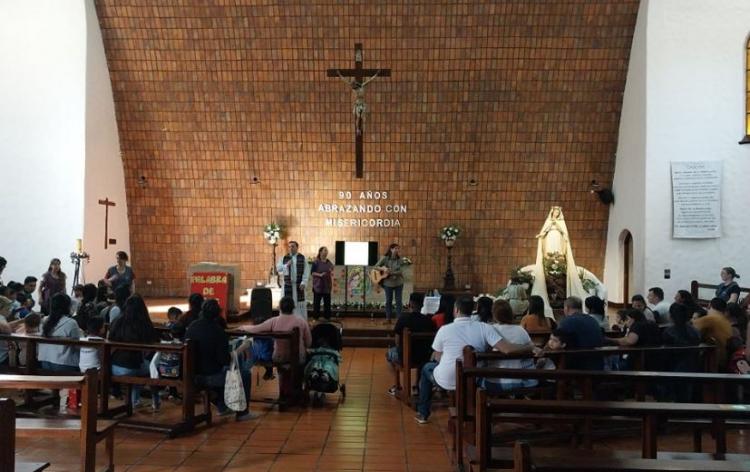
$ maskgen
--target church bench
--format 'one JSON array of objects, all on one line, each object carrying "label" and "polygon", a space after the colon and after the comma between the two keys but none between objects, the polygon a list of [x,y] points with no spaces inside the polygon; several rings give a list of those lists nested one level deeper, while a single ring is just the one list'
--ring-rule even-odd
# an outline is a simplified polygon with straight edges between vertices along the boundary
[{"label": "church bench", "polygon": [[533,456],[529,444],[525,442],[520,441],[515,443],[512,453],[512,472],[580,472],[590,471],[637,472],[685,471],[708,472],[737,472],[750,471],[750,464],[745,460],[740,459],[724,460],[713,460],[709,457],[688,457],[684,454],[677,456],[682,458],[671,458],[672,454],[666,455],[660,454],[654,459],[635,458],[624,455],[598,451],[585,457],[577,457],[571,456],[570,451],[563,450],[555,452],[549,451],[542,451],[535,448]]},{"label": "church bench", "polygon": [[[277,340],[288,340],[290,344],[290,358],[295,359],[299,357],[299,338],[300,334],[298,328],[288,331],[283,332],[279,331],[275,332],[251,333],[235,329],[228,328],[225,331],[228,336],[233,338],[246,337],[258,337],[271,338]],[[261,362],[254,362],[254,366],[289,370],[296,385],[300,383],[301,372],[298,366],[294,366],[288,360],[280,362],[273,361]],[[285,398],[280,394],[277,400],[268,399],[261,402],[268,403],[277,404],[281,410],[285,409],[290,402],[290,399]],[[166,337],[170,332],[169,329],[162,325],[157,325],[154,327]],[[300,391],[295,393],[296,396],[302,397],[302,392]]]},{"label": "church bench", "polygon": [[402,333],[402,355],[401,364],[396,365],[399,380],[403,375],[403,382],[397,383],[397,388],[401,388],[400,399],[407,405],[411,406],[413,402],[411,387],[412,369],[417,369],[417,380],[419,377],[421,368],[423,364],[417,364],[413,358],[413,353],[415,349],[414,342],[425,342],[431,345],[436,333],[434,332],[425,332],[413,333],[406,327]]},{"label": "church bench", "polygon": [[[175,423],[168,423],[123,419],[119,422],[120,426],[150,431],[162,432],[172,437],[192,431],[200,423],[212,424],[211,412],[207,393],[203,392],[204,414],[196,415],[196,394],[201,393],[193,381],[195,368],[195,352],[194,343],[189,340],[180,344],[145,344],[114,342],[107,340],[79,340],[63,338],[47,338],[36,336],[14,334],[12,335],[0,335],[0,340],[8,340],[26,344],[27,356],[27,365],[18,369],[20,373],[28,375],[46,374],[55,375],[40,368],[37,360],[38,344],[66,345],[78,347],[93,347],[99,349],[101,366],[112,366],[112,353],[116,350],[123,350],[149,352],[176,352],[180,354],[182,375],[179,379],[164,378],[154,379],[147,377],[113,376],[109,368],[101,369],[98,373],[101,394],[98,401],[98,410],[100,415],[106,418],[113,418],[123,414],[129,418],[134,414],[129,395],[124,395],[125,404],[117,407],[109,407],[109,393],[114,383],[126,385],[126,389],[138,385],[161,387],[175,387],[182,393],[181,420]],[[23,407],[30,409],[36,409],[41,403],[29,399],[28,394]]]},{"label": "church bench", "polygon": [[262,402],[269,403],[278,405],[279,411],[284,411],[291,405],[304,398],[302,390],[302,378],[304,365],[291,361],[298,359],[300,355],[299,346],[300,332],[298,327],[290,331],[284,331],[253,333],[252,334],[241,331],[228,330],[227,334],[238,337],[243,336],[247,336],[269,338],[276,340],[286,340],[289,344],[289,359],[279,362],[275,361],[261,362],[256,362],[252,365],[260,367],[273,367],[289,371],[291,377],[291,381],[295,388],[291,398],[286,398],[280,390],[277,400],[267,399]]},{"label": "church bench", "polygon": [[[584,401],[593,399],[594,386],[599,383],[614,382],[625,382],[636,385],[636,401],[644,401],[646,386],[661,382],[683,383],[699,384],[702,388],[703,397],[706,403],[727,403],[726,393],[731,387],[750,386],[750,376],[742,376],[727,374],[704,373],[646,372],[616,371],[618,372],[592,371],[484,368],[470,368],[464,369],[461,361],[457,361],[456,412],[454,434],[454,447],[458,459],[461,458],[462,445],[474,443],[471,431],[474,418],[467,410],[467,397],[475,391],[476,380],[480,378],[497,378],[534,379],[539,381],[574,382],[580,385]],[[675,423],[691,427],[694,432],[694,451],[700,452],[701,430],[714,427],[712,423],[704,421],[684,420]],[[728,428],[750,429],[750,422],[738,421],[724,425]],[[720,440],[718,453],[726,453],[725,444]],[[586,434],[586,444],[590,444],[590,435]],[[564,400],[568,397],[558,396],[557,400]],[[587,433],[590,426],[586,423]]]},{"label": "church bench", "polygon": [[[667,420],[687,418],[706,420],[714,423],[717,440],[717,450],[721,449],[720,442],[725,438],[724,422],[733,419],[745,421],[750,420],[750,405],[702,404],[679,404],[648,402],[628,402],[549,400],[526,401],[522,400],[488,399],[485,389],[478,389],[475,402],[476,434],[475,457],[478,470],[485,470],[491,465],[495,465],[492,460],[491,426],[505,419],[509,413],[511,422],[523,422],[526,415],[533,417],[540,415],[571,415],[571,421],[577,421],[577,416],[587,417],[610,421],[619,417],[632,418],[641,421],[642,439],[642,459],[655,459],[657,455],[657,440],[659,420]],[[724,459],[725,451],[717,453],[716,457]]]},{"label": "church bench", "polygon": [[35,472],[43,470],[49,466],[49,462],[38,462],[34,463],[26,462],[16,462],[15,451],[16,425],[15,408],[15,404],[12,399],[0,398],[0,472]]},{"label": "church bench", "polygon": [[[617,348],[608,347],[588,350],[557,351],[548,353],[550,357],[554,358],[559,368],[554,370],[521,369],[515,378],[529,378],[558,380],[555,387],[556,392],[550,392],[551,387],[543,385],[528,389],[517,389],[510,393],[522,395],[533,395],[563,399],[566,389],[565,380],[580,379],[586,399],[592,399],[592,374],[603,374],[601,381],[620,381],[629,380],[635,383],[637,399],[644,400],[647,384],[646,376],[636,377],[629,377],[633,372],[601,372],[584,371],[580,373],[564,374],[565,356],[572,354],[584,354],[605,356],[624,353],[635,355],[639,366],[644,364],[646,355],[662,351],[654,348],[621,347]],[[456,387],[455,402],[449,419],[449,432],[454,435],[453,448],[457,463],[461,464],[463,452],[462,446],[465,437],[472,443],[473,435],[467,429],[473,429],[473,420],[471,415],[476,389],[476,371],[472,371],[480,361],[510,359],[527,359],[533,356],[531,353],[508,355],[496,351],[481,353],[477,353],[468,345],[464,350],[462,361],[457,359]],[[715,349],[714,345],[701,345],[681,348],[666,348],[674,355],[683,355],[687,352],[710,353],[704,356],[707,366],[712,365],[712,354]],[[700,450],[700,425],[694,425],[695,436],[694,443],[696,450]],[[723,383],[715,384],[716,394],[724,398]],[[743,384],[734,376],[727,376],[727,382],[733,385]],[[494,368],[488,368],[488,377],[500,378],[491,374]],[[689,381],[695,381],[695,374],[689,374]],[[685,377],[677,374],[677,382]],[[588,441],[588,436],[583,437]]]},{"label": "church bench", "polygon": [[107,463],[106,471],[114,471],[114,428],[118,421],[106,420],[97,420],[97,373],[95,369],[89,369],[85,374],[72,376],[0,375],[0,388],[7,389],[77,389],[81,391],[81,404],[80,419],[60,419],[18,418],[15,424],[15,437],[67,437],[80,438],[80,471],[85,472],[93,472],[96,467],[96,444],[104,440]]},{"label": "church bench", "polygon": [[[717,372],[715,345],[706,343],[695,346],[654,346],[646,347],[604,346],[599,348],[552,351],[546,351],[542,357],[553,359],[558,369],[564,369],[571,358],[578,356],[594,356],[603,358],[616,355],[620,356],[626,354],[633,360],[632,371],[642,370],[646,363],[647,358],[652,356],[659,357],[663,359],[672,356],[682,356],[689,353],[698,354],[703,362],[702,370],[706,372]],[[472,362],[464,355],[465,366],[476,366],[477,362],[508,359],[525,359],[535,356],[531,353],[526,353],[509,355],[496,351],[477,352]]]},{"label": "church bench", "polygon": [[[695,302],[705,306],[707,306],[712,298],[718,286],[717,284],[711,284],[703,283],[693,280],[691,283],[691,287],[690,292]],[[750,288],[746,287],[740,287],[740,294],[738,298],[738,302],[750,295]],[[707,289],[712,292],[710,298],[701,298],[701,289]]]}]

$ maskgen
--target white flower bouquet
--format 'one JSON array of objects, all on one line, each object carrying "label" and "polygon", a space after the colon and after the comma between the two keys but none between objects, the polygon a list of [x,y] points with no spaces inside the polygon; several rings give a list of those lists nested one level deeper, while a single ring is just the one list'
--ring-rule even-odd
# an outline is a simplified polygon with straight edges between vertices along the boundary
[{"label": "white flower bouquet", "polygon": [[278,224],[273,222],[264,226],[263,234],[265,238],[269,244],[277,244],[281,237],[282,227]]},{"label": "white flower bouquet", "polygon": [[440,238],[444,241],[455,241],[460,234],[462,230],[457,226],[452,225],[444,227],[440,230]]}]

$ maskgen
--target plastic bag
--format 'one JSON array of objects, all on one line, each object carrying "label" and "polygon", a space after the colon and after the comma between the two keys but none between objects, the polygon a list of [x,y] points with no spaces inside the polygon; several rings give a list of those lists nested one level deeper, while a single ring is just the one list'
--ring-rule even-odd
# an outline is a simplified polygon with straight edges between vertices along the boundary
[{"label": "plastic bag", "polygon": [[156,352],[152,358],[149,367],[150,378],[155,379],[159,379],[159,369],[158,371],[159,360],[161,356],[161,352]]},{"label": "plastic bag", "polygon": [[246,410],[247,406],[242,379],[239,368],[239,364],[236,351],[233,351],[230,367],[226,374],[224,390],[224,401],[227,407],[232,410],[238,412]]}]

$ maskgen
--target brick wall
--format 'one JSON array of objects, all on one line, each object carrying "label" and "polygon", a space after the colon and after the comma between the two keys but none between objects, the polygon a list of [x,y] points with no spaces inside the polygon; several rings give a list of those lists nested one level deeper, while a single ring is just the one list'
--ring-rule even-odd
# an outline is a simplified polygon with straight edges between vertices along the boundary
[{"label": "brick wall", "polygon": [[[112,80],[126,179],[133,262],[147,295],[186,295],[186,268],[199,260],[240,264],[244,286],[266,277],[270,264],[270,248],[262,238],[262,226],[275,219],[283,224],[305,254],[313,255],[320,244],[332,247],[335,239],[397,241],[414,261],[418,286],[440,286],[445,266],[445,250],[436,236],[441,226],[455,222],[464,230],[453,252],[457,282],[490,291],[505,283],[510,267],[535,261],[536,235],[551,205],[563,205],[577,263],[601,275],[604,255],[608,210],[587,192],[590,179],[611,184],[621,104],[638,0],[502,0],[395,2],[310,0],[245,2],[184,1],[187,6],[154,6],[147,0],[96,0]],[[365,92],[369,112],[365,126],[365,178],[354,179],[353,93],[339,78],[326,78],[326,68],[352,68],[354,42],[364,43],[364,67],[391,67],[392,77],[375,79]],[[319,211],[320,204],[340,203],[338,191],[353,191],[353,204],[407,205],[407,213],[370,215],[365,218],[399,219],[399,228],[326,227],[327,214]],[[388,191],[385,201],[359,201],[359,191]]]}]

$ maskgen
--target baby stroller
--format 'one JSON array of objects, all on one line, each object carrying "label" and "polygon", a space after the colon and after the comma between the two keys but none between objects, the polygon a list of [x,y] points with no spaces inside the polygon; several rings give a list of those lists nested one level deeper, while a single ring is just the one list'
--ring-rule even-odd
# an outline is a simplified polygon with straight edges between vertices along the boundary
[{"label": "baby stroller", "polygon": [[338,390],[341,394],[342,402],[346,397],[346,389],[344,384],[339,384],[339,366],[341,361],[342,339],[342,325],[332,322],[324,322],[316,325],[311,331],[312,339],[312,344],[308,354],[308,359],[304,371],[304,382],[306,390],[313,393],[313,405],[320,404],[325,398],[325,393],[334,393]]}]

